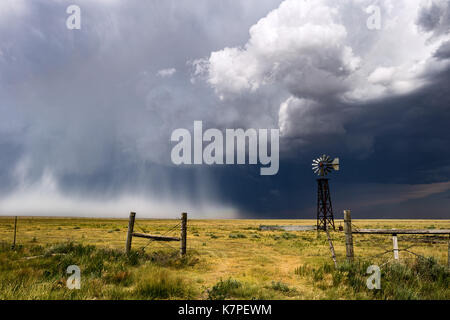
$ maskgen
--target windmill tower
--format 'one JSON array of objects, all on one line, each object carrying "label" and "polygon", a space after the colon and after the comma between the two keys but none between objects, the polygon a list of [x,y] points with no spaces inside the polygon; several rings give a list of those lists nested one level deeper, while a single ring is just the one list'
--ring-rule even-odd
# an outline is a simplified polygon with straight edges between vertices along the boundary
[{"label": "windmill tower", "polygon": [[313,171],[321,177],[317,179],[318,185],[317,212],[317,230],[327,230],[331,226],[335,231],[334,219],[331,200],[329,186],[328,181],[330,180],[324,177],[333,170],[338,171],[339,169],[339,159],[335,158],[333,161],[328,155],[323,155],[312,162],[312,168]]}]

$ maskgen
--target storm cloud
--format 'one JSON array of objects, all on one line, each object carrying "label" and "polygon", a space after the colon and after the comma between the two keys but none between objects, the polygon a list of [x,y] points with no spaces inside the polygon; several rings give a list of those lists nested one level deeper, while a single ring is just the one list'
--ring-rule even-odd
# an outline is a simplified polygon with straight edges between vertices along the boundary
[{"label": "storm cloud", "polygon": [[[449,1],[402,0],[398,1],[264,0],[234,1],[187,0],[149,1],[57,1],[5,0],[0,6],[0,214],[80,215],[89,216],[124,216],[133,209],[149,217],[174,216],[188,209],[194,217],[285,217],[314,218],[315,178],[310,169],[311,160],[323,153],[341,157],[342,170],[331,178],[335,211],[354,207],[358,217],[450,218],[450,191],[449,112],[450,44]],[[192,129],[195,119],[212,128],[281,128],[280,171],[275,177],[260,177],[258,168],[251,166],[174,166],[171,161],[171,133],[178,128]],[[66,29],[66,8],[72,4],[81,6],[81,30]],[[378,5],[381,11],[381,30],[370,30],[366,24],[369,5]]]}]

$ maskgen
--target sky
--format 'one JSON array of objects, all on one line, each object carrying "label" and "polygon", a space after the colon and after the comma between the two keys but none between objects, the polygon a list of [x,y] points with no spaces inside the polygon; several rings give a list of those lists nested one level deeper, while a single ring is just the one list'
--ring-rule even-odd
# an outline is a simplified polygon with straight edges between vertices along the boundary
[{"label": "sky", "polygon": [[[340,158],[341,170],[329,175],[335,218],[342,218],[343,209],[351,209],[353,218],[450,218],[450,2],[446,0],[151,0],[0,0],[0,215],[84,216],[89,217],[127,217],[130,211],[136,211],[139,217],[171,218],[186,210],[192,218],[289,218],[314,219],[316,215],[317,176],[311,170],[311,161],[323,154]],[[202,121],[205,128],[230,129],[280,129],[279,172],[275,175],[261,177],[258,165],[175,165],[171,160],[171,133],[178,128],[193,129],[194,121]],[[80,29],[67,29],[67,9],[71,4],[80,7]]]}]

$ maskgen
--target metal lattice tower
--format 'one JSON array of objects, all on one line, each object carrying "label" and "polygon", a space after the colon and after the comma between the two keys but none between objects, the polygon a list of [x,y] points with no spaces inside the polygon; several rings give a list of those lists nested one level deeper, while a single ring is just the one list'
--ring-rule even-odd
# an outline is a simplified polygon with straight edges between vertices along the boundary
[{"label": "metal lattice tower", "polygon": [[335,230],[333,211],[332,206],[329,186],[328,179],[323,177],[333,170],[339,170],[339,159],[335,158],[332,162],[330,157],[326,155],[323,155],[317,159],[313,161],[312,166],[313,171],[322,178],[317,179],[318,186],[317,203],[317,230],[326,230],[331,227]]},{"label": "metal lattice tower", "polygon": [[317,179],[318,185],[317,213],[317,230],[326,230],[327,226],[331,226],[334,230],[335,228],[334,223],[334,219],[331,200],[329,188],[328,179],[320,178],[322,179]]}]

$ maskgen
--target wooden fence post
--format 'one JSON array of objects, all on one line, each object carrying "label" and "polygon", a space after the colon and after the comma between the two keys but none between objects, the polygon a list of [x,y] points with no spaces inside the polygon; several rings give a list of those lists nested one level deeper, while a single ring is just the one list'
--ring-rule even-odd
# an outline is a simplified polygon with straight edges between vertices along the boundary
[{"label": "wooden fence post", "polygon": [[346,246],[346,254],[347,260],[348,262],[352,262],[354,258],[353,240],[352,233],[351,212],[350,210],[344,210],[344,227]]},{"label": "wooden fence post", "polygon": [[187,233],[187,213],[185,212],[184,211],[181,215],[181,228],[180,247],[180,252],[181,256],[184,256],[186,253]]},{"label": "wooden fence post", "polygon": [[16,238],[17,222],[17,216],[15,216],[14,229],[14,236],[12,248],[14,251],[16,244]]},{"label": "wooden fence post", "polygon": [[131,250],[132,240],[133,233],[134,227],[135,217],[136,213],[134,212],[130,212],[128,230],[126,244],[126,254],[129,254]]},{"label": "wooden fence post", "polygon": [[393,246],[394,258],[395,260],[399,260],[399,256],[398,243],[397,234],[393,234]]}]

